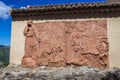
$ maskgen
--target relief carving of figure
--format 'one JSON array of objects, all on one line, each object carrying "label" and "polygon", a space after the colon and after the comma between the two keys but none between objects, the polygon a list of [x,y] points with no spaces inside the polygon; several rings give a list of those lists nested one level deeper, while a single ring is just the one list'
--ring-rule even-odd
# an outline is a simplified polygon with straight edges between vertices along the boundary
[{"label": "relief carving of figure", "polygon": [[[76,24],[71,24],[72,22],[68,24],[68,21],[67,24],[66,30],[67,34],[69,32],[70,35],[67,36],[69,36],[68,44],[70,44],[71,48],[68,54],[72,56],[67,57],[70,58],[68,63],[71,64],[81,66],[81,65],[94,66],[100,68],[108,68],[109,64],[108,63],[108,48],[107,35],[106,33],[107,29],[105,23],[106,25],[106,21],[101,21],[101,24],[100,21],[91,21],[83,22],[85,21],[81,22],[83,21],[79,22],[76,22]],[[70,39],[71,41],[70,43],[69,41]],[[68,48],[70,48],[69,46]],[[104,25],[101,25],[102,24]]]},{"label": "relief carving of figure", "polygon": [[[23,65],[30,67],[32,67],[36,66],[36,63],[34,59],[36,57],[34,56],[37,52],[38,45],[37,47],[39,40],[38,36],[37,38],[38,33],[34,25],[33,24],[32,20],[29,20],[27,23],[27,25],[24,30],[24,33],[23,33],[26,38],[25,41],[25,54],[22,60],[22,65],[25,66]],[[31,65],[32,63],[32,66]]]}]

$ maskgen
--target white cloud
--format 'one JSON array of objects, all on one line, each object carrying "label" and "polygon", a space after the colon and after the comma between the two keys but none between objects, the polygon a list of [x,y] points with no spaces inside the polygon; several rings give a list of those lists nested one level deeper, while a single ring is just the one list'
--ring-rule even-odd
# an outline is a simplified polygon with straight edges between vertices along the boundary
[{"label": "white cloud", "polygon": [[21,7],[21,9],[26,9],[26,7]]},{"label": "white cloud", "polygon": [[10,14],[11,7],[6,5],[5,6],[5,2],[4,4],[1,0],[0,3],[0,18],[5,19],[9,18]]}]

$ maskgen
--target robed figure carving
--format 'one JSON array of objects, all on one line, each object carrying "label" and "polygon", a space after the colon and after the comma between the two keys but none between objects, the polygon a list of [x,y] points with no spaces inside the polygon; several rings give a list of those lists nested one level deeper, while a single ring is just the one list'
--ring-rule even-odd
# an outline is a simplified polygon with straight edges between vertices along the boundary
[{"label": "robed figure carving", "polygon": [[27,25],[24,30],[24,33],[23,33],[26,38],[25,41],[25,54],[22,60],[22,65],[28,67],[34,67],[38,66],[36,65],[36,61],[34,60],[35,56],[36,53],[37,55],[37,51],[39,39],[38,36],[37,38],[38,32],[32,21],[33,20],[29,20],[27,23]]}]

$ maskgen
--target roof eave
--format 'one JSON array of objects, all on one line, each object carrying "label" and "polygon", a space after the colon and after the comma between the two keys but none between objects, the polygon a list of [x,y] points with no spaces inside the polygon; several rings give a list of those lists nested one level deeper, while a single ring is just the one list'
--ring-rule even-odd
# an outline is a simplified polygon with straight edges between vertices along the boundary
[{"label": "roof eave", "polygon": [[50,5],[46,6],[38,6],[38,8],[36,7],[29,7],[25,9],[12,9],[11,14],[12,17],[16,17],[23,16],[21,17],[28,16],[38,16],[49,15],[53,15],[68,14],[88,13],[104,12],[120,12],[120,3],[113,3],[115,4],[111,3],[112,4],[108,3],[89,3],[87,4],[77,4],[61,5],[57,5],[59,6],[55,5],[51,6],[51,7],[50,9]]}]

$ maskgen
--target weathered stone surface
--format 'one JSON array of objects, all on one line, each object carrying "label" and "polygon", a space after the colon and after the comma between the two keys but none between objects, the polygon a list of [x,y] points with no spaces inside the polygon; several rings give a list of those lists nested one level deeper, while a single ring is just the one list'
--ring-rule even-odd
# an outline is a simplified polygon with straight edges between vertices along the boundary
[{"label": "weathered stone surface", "polygon": [[120,80],[120,69],[116,68],[112,69],[96,69],[98,68],[84,66],[80,67],[68,66],[70,67],[47,67],[43,66],[36,68],[31,69],[20,67],[22,66],[16,65],[11,65],[13,66],[9,66],[3,69],[0,69],[0,80]]},{"label": "weathered stone surface", "polygon": [[63,21],[51,22],[35,23],[31,22],[33,21],[28,21],[26,28],[25,26],[24,34],[26,38],[25,45],[25,54],[22,60],[22,66],[27,67],[32,67],[30,68],[41,66],[57,66],[55,67],[63,66],[67,66],[71,65],[78,66],[92,66],[100,68],[107,68],[109,67],[108,60],[108,52],[109,46],[108,48],[107,31],[107,24],[106,20],[93,20],[89,21]]}]

